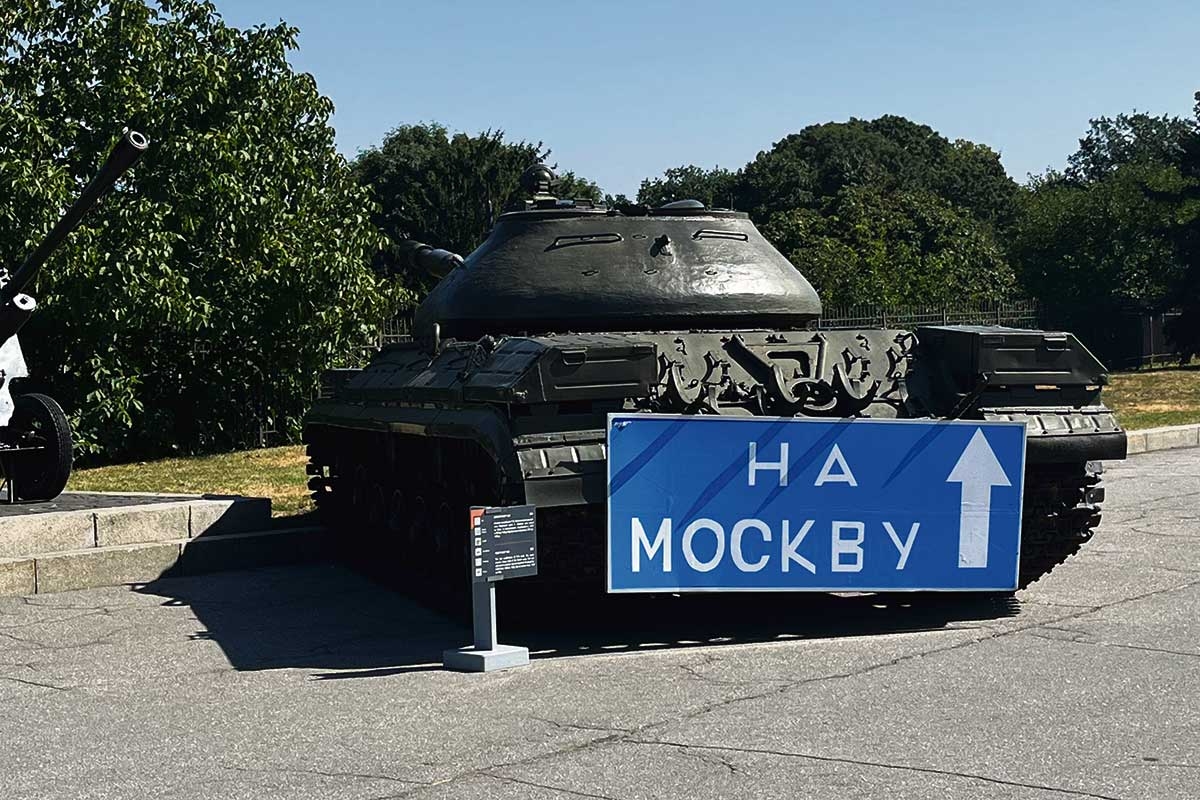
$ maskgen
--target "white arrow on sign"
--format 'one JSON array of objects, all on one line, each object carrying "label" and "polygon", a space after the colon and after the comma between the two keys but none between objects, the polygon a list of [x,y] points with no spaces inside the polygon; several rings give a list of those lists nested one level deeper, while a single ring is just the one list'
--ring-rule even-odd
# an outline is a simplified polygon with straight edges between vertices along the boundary
[{"label": "white arrow on sign", "polygon": [[986,568],[988,559],[991,491],[993,486],[1011,486],[1011,482],[996,457],[981,429],[977,429],[946,480],[961,484],[960,536],[959,541],[959,568]]}]

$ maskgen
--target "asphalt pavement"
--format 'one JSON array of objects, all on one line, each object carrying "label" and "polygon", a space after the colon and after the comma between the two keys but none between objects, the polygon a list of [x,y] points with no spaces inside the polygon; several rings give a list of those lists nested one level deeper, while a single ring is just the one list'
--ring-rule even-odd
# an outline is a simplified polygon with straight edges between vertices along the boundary
[{"label": "asphalt pavement", "polygon": [[964,603],[955,597],[911,598],[768,596],[612,599],[582,608],[552,601],[501,605],[501,641],[532,647],[532,666],[484,676],[441,671],[441,650],[469,643],[468,629],[384,585],[338,565],[282,568],[155,581],[152,585],[0,599],[0,798],[171,798],[751,798],[1200,798],[1200,448],[1140,455],[1109,467],[1104,523],[1085,550],[1007,603]]}]

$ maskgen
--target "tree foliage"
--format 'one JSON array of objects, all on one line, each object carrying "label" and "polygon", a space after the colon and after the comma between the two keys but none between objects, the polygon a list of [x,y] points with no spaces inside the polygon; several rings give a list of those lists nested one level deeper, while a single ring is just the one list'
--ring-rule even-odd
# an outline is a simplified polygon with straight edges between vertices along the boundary
[{"label": "tree foliage", "polygon": [[692,199],[700,201],[710,208],[733,208],[735,203],[735,188],[736,174],[716,166],[710,170],[690,165],[685,165],[666,170],[661,177],[644,179],[641,183],[637,198],[639,204],[654,207],[673,201]]},{"label": "tree foliage", "polygon": [[1068,158],[1066,177],[1081,184],[1096,183],[1114,175],[1123,167],[1137,165],[1144,166],[1173,166],[1179,164],[1184,154],[1185,144],[1195,129],[1190,120],[1169,116],[1153,116],[1142,113],[1134,113],[1113,118],[1102,117],[1092,120],[1088,131],[1079,142],[1079,149]]},{"label": "tree foliage", "polygon": [[928,193],[939,197],[985,223],[1004,226],[1012,217],[1017,186],[1003,170],[998,154],[986,146],[962,140],[951,142],[927,126],[890,114],[871,121],[856,119],[810,126],[777,142],[770,150],[761,153],[740,172],[736,193],[738,208],[749,210],[756,220],[765,222],[775,213],[800,208],[819,209],[846,188],[868,188],[885,194],[898,191]]},{"label": "tree foliage", "polygon": [[1019,220],[1010,233],[1010,250],[1024,286],[1064,318],[1085,326],[1117,310],[1156,312],[1182,307],[1185,316],[1167,332],[1189,353],[1200,350],[1200,216],[1200,129],[1194,120],[1133,114],[1093,120],[1064,173],[1049,172],[1032,180],[1019,201]]},{"label": "tree foliage", "polygon": [[1166,232],[1176,251],[1178,262],[1178,274],[1167,292],[1165,304],[1178,309],[1182,314],[1169,323],[1165,332],[1176,344],[1182,362],[1187,363],[1192,357],[1200,355],[1200,91],[1195,94],[1195,122],[1190,124],[1190,130],[1183,136],[1179,156],[1179,169],[1182,180],[1166,191],[1152,191],[1151,195],[1155,201],[1170,212]]},{"label": "tree foliage", "polygon": [[691,197],[710,205],[748,211],[776,246],[816,285],[826,304],[934,304],[960,299],[993,301],[1015,293],[1013,274],[998,242],[998,232],[1013,221],[1017,186],[1004,172],[997,154],[985,146],[965,141],[949,141],[928,127],[894,115],[868,121],[856,119],[810,126],[779,141],[737,172],[684,165],[642,182],[637,200],[649,206]]},{"label": "tree foliage", "polygon": [[840,191],[817,211],[803,207],[775,213],[763,231],[816,287],[826,306],[861,304],[889,306],[968,302],[997,299],[1013,292],[1014,276],[989,229],[943,199],[927,192],[905,191],[886,193],[874,188],[848,187]]},{"label": "tree foliage", "polygon": [[260,423],[293,433],[323,370],[366,342],[394,297],[369,271],[369,256],[380,240],[369,219],[370,201],[334,148],[330,101],[319,93],[311,75],[294,73],[287,60],[298,32],[285,24],[242,31],[225,24],[207,0],[20,0],[0,7],[0,227],[0,259],[10,266],[32,247],[96,170],[121,128],[127,124],[151,136],[151,150],[43,271],[35,291],[42,307],[21,335],[33,373],[69,408],[83,452],[106,457],[243,444],[255,440]]},{"label": "tree foliage", "polygon": [[1127,308],[1159,311],[1181,269],[1174,247],[1163,231],[1171,212],[1146,194],[1148,186],[1166,190],[1179,185],[1182,177],[1173,165],[1126,165],[1100,180],[1081,182],[1054,171],[1035,178],[1021,195],[1018,222],[1011,228],[1009,250],[1024,286],[1050,308],[1066,311]]},{"label": "tree foliage", "polygon": [[[551,152],[540,143],[506,141],[502,130],[489,130],[473,136],[463,133],[452,134],[437,122],[399,126],[386,135],[380,145],[362,152],[352,165],[358,181],[372,190],[380,206],[373,220],[391,242],[381,253],[377,265],[388,270],[399,264],[395,244],[412,239],[466,255],[483,241],[497,216],[524,197],[518,181],[527,166],[548,160]],[[569,172],[562,174],[555,192],[561,197],[600,200],[600,190],[596,185]],[[415,285],[428,289],[429,276],[409,276]]]}]

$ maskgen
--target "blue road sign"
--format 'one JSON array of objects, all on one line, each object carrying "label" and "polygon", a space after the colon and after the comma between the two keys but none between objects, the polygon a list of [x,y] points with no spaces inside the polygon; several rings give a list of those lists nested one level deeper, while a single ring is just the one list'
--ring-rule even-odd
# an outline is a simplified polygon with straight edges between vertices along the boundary
[{"label": "blue road sign", "polygon": [[1025,442],[1024,424],[1016,422],[781,418],[612,414],[608,420],[608,586],[609,592],[1013,590],[1017,584]]}]

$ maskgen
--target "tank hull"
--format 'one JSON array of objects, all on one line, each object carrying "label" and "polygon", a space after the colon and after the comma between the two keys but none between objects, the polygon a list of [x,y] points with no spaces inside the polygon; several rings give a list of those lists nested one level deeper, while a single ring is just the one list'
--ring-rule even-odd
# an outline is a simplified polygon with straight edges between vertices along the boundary
[{"label": "tank hull", "polygon": [[1069,334],[995,327],[933,326],[921,329],[678,331],[572,334],[445,342],[433,353],[413,343],[384,348],[364,370],[330,372],[325,393],[306,420],[310,484],[317,507],[330,523],[351,535],[365,530],[444,568],[451,582],[465,569],[464,527],[470,505],[529,503],[539,506],[543,534],[539,543],[543,571],[555,578],[600,588],[604,567],[606,468],[605,419],[609,412],[935,419],[1020,420],[1027,425],[1027,461],[1021,578],[1024,585],[1046,573],[1086,542],[1099,521],[1100,462],[1125,456],[1125,435],[1099,397],[1105,368]]}]

